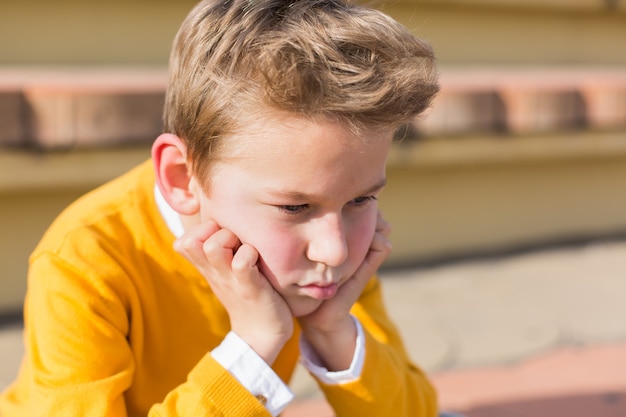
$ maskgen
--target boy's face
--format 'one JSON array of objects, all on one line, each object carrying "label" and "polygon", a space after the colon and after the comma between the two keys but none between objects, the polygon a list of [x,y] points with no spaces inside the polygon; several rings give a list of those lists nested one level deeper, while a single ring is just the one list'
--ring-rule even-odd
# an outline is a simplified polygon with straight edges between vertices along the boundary
[{"label": "boy's face", "polygon": [[353,275],[365,258],[375,231],[378,211],[376,198],[385,183],[385,165],[391,141],[391,131],[368,131],[358,138],[343,124],[326,120],[315,122],[290,116],[278,118],[266,118],[251,125],[247,136],[234,138],[234,158],[224,159],[213,166],[208,192],[201,195],[200,221],[214,220],[223,228],[230,229],[242,242],[254,246],[259,254],[259,269],[286,301],[295,317],[310,314],[326,299],[333,297],[340,286]]}]

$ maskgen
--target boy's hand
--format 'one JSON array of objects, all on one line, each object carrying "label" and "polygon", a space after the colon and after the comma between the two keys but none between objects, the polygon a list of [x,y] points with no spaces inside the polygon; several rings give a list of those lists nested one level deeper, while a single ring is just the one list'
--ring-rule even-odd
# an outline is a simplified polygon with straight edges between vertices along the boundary
[{"label": "boy's hand", "polygon": [[290,310],[284,299],[276,292],[269,282],[257,269],[258,253],[252,246],[244,244],[229,230],[220,228],[213,220],[191,228],[174,243],[175,250],[184,256],[200,271],[228,312],[232,330],[241,338],[271,366],[278,354],[293,332],[293,322]]},{"label": "boy's hand", "polygon": [[367,283],[388,256],[391,250],[391,245],[388,239],[391,228],[379,211],[376,229],[372,242],[364,260],[352,277],[340,287],[335,297],[323,302],[319,308],[309,315],[297,318],[305,337],[314,348],[329,370],[336,371],[348,369],[352,360],[355,348],[356,338],[356,327],[349,313],[352,306],[356,302]]}]

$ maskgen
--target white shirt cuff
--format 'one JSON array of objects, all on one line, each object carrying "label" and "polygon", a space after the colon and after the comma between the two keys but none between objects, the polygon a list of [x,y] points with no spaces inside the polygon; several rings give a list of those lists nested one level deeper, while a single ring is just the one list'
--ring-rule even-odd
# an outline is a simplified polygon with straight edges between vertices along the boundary
[{"label": "white shirt cuff", "polygon": [[211,353],[214,359],[227,370],[250,392],[256,396],[263,396],[267,400],[265,406],[274,417],[278,416],[293,398],[294,394],[266,362],[244,341],[231,330],[224,339]]},{"label": "white shirt cuff", "polygon": [[365,340],[362,326],[358,319],[353,316],[352,317],[357,329],[357,334],[355,351],[349,368],[341,371],[330,371],[322,365],[318,355],[313,348],[305,338],[301,336],[300,341],[301,363],[316,377],[322,382],[328,385],[336,385],[353,381],[359,378],[361,374],[365,357]]}]

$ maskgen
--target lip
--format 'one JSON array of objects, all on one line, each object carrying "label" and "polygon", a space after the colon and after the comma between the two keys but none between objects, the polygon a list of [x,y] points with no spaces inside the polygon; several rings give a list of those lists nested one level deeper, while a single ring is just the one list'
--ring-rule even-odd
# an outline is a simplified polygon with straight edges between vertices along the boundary
[{"label": "lip", "polygon": [[299,286],[299,289],[307,296],[315,299],[319,299],[323,300],[325,299],[329,299],[335,296],[337,292],[339,286],[336,284],[310,284],[303,286]]}]

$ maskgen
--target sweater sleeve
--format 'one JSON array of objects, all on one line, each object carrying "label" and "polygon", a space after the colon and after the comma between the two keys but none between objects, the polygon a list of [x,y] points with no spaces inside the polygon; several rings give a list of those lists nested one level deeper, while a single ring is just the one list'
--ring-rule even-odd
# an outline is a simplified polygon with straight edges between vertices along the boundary
[{"label": "sweater sleeve", "polygon": [[152,407],[149,416],[185,416],[256,417],[267,417],[272,416],[258,399],[248,391],[225,369],[219,365],[209,352],[190,373],[187,381],[179,386],[168,394],[163,402]]},{"label": "sweater sleeve", "polygon": [[[25,333],[27,345],[26,366],[21,376],[28,387],[28,411],[22,415],[35,416],[62,415],[88,417],[142,415],[141,411],[130,409],[125,399],[126,393],[132,387],[135,375],[136,357],[129,343],[129,322],[125,292],[115,286],[129,286],[119,276],[112,282],[91,279],[73,265],[49,253],[43,253],[32,260],[29,278],[29,289],[25,312]],[[189,372],[186,380],[150,406],[149,416],[219,416],[270,417],[269,412],[257,398],[245,388],[207,352]],[[112,276],[101,272],[108,267],[100,263],[101,275]]]},{"label": "sweater sleeve", "polygon": [[365,341],[365,359],[361,375],[358,379],[347,383],[330,385],[320,382],[321,388],[338,417],[361,415],[408,417],[433,417],[437,415],[437,406],[436,393],[425,375],[409,358],[398,331],[388,316],[383,305],[380,283],[377,278],[373,278],[351,311],[360,321],[364,327]]}]

